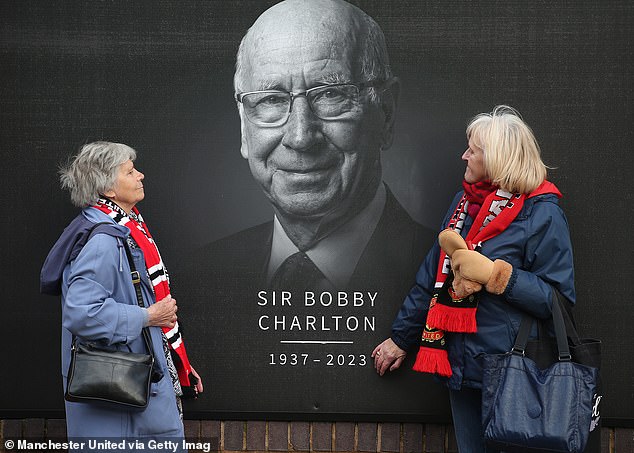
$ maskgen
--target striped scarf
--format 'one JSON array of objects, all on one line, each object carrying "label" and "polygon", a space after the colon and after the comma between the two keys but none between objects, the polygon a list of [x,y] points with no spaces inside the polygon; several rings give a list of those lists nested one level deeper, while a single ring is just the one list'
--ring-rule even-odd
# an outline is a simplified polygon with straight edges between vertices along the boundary
[{"label": "striped scarf", "polygon": [[[129,215],[115,203],[110,200],[101,198],[93,207],[103,212],[114,220],[117,224],[127,227],[130,231],[132,238],[143,252],[145,262],[149,278],[157,301],[161,300],[170,295],[169,280],[168,274],[159,252],[158,248],[137,208],[133,208]],[[168,341],[171,350],[175,352],[175,363],[181,385],[186,387],[190,387],[190,378],[191,368],[179,326],[178,321],[173,328],[162,327],[163,332]]]}]

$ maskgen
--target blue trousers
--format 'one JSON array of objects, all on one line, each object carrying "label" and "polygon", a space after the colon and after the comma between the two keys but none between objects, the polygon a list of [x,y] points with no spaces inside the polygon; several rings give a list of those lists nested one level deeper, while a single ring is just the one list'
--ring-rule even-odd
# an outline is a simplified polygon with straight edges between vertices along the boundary
[{"label": "blue trousers", "polygon": [[483,433],[481,409],[482,398],[480,389],[475,389],[463,387],[460,391],[452,390],[449,392],[453,421],[459,453],[499,453],[499,451],[486,447],[483,437]]}]

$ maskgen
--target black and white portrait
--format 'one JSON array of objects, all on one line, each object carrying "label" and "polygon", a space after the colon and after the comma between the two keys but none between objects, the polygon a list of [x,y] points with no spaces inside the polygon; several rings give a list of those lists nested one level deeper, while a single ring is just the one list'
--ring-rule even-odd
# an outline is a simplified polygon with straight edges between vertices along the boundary
[{"label": "black and white portrait", "polygon": [[[151,195],[138,206],[152,224],[179,308],[178,319],[196,370],[205,378],[205,395],[187,404],[184,413],[222,421],[226,417],[380,420],[450,422],[444,388],[404,363],[395,373],[379,378],[369,361],[373,348],[390,334],[392,322],[431,243],[435,242],[445,211],[464,175],[465,128],[470,118],[503,103],[517,109],[536,133],[550,180],[564,193],[560,203],[569,223],[575,262],[576,318],[583,333],[604,340],[603,384],[608,391],[602,403],[605,420],[633,420],[632,364],[621,359],[634,354],[629,335],[634,318],[622,296],[633,292],[630,253],[634,246],[628,220],[629,206],[634,203],[630,173],[634,94],[631,41],[634,7],[629,1],[506,2],[334,0],[88,1],[45,2],[26,0],[0,5],[0,157],[0,195],[3,268],[6,366],[0,368],[2,416],[34,417],[63,411],[59,352],[60,300],[39,294],[37,282],[43,261],[63,229],[77,213],[60,187],[58,169],[84,144],[99,140],[125,143],[139,152],[135,165],[146,176],[142,184]],[[42,370],[50,377],[43,385]]]}]

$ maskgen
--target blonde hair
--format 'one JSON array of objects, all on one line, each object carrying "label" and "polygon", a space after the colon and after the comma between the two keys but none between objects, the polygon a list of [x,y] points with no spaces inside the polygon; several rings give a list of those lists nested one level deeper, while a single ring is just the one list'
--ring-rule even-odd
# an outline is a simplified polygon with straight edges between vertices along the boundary
[{"label": "blonde hair", "polygon": [[488,177],[493,184],[508,192],[528,194],[536,189],[546,178],[548,168],[541,159],[540,148],[531,129],[523,120],[518,112],[510,106],[500,105],[495,107],[491,113],[480,113],[472,119],[466,129],[467,139],[472,138],[476,145],[484,150],[484,166]]},{"label": "blonde hair", "polygon": [[106,192],[113,188],[117,177],[119,166],[129,160],[135,161],[136,151],[132,148],[124,144],[99,141],[84,145],[76,156],[72,157],[70,162],[64,167],[60,169],[60,180],[62,188],[69,190],[72,203],[78,207],[86,207],[92,205]]}]

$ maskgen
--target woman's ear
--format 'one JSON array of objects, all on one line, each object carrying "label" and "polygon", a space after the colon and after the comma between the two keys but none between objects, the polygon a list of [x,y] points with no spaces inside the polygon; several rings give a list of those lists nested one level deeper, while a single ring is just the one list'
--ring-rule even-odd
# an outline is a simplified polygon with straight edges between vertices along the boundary
[{"label": "woman's ear", "polygon": [[381,94],[381,108],[384,114],[384,121],[382,135],[381,151],[388,149],[392,146],[394,131],[394,123],[396,110],[400,93],[400,81],[397,77],[393,77],[387,82],[383,92]]},{"label": "woman's ear", "polygon": [[115,191],[113,189],[106,191],[101,194],[101,196],[103,196],[109,199],[113,199],[116,195]]}]

